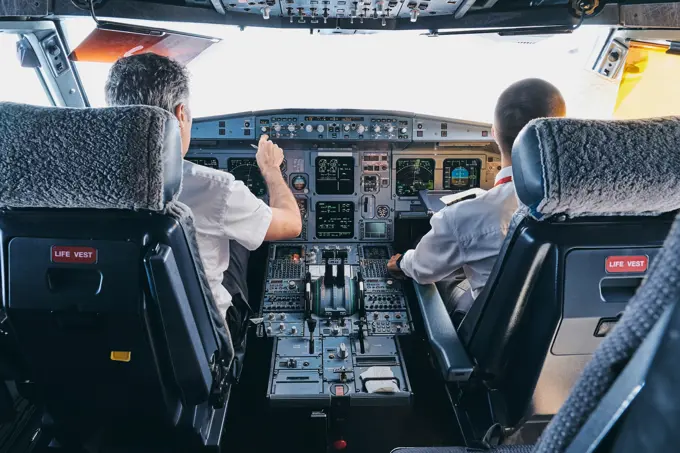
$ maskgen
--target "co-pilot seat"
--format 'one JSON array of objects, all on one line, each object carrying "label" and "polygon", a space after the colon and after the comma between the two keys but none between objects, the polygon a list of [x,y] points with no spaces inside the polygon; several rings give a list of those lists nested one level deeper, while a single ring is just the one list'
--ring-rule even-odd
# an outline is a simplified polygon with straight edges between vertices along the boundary
[{"label": "co-pilot seat", "polygon": [[161,109],[139,106],[98,109],[57,109],[0,103],[0,252],[3,288],[2,307],[22,368],[11,376],[0,377],[16,381],[22,394],[44,411],[45,429],[67,450],[80,445],[95,431],[99,442],[134,443],[145,442],[161,451],[175,451],[169,445],[184,451],[203,446],[218,447],[226,411],[233,349],[224,320],[216,308],[198,256],[190,209],[176,201],[182,179],[182,161],[179,128],[175,118]]},{"label": "co-pilot seat", "polygon": [[672,211],[680,210],[680,120],[664,119],[641,121],[593,121],[566,119],[540,119],[528,124],[515,142],[512,155],[514,181],[520,205],[490,278],[456,332],[433,285],[415,286],[433,353],[445,380],[462,385],[462,396],[456,402],[467,440],[479,440],[494,422],[512,431],[527,421],[535,422],[522,425],[534,431],[518,434],[530,442],[561,406],[573,385],[600,342],[611,329],[644,278],[673,222]]}]

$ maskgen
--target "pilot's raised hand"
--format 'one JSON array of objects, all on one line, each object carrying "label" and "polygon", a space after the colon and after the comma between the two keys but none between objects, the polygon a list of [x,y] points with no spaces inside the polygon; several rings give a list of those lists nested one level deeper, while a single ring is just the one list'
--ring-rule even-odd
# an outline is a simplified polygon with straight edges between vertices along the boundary
[{"label": "pilot's raised hand", "polygon": [[387,265],[388,273],[395,278],[401,279],[405,279],[406,277],[402,270],[400,268],[398,263],[401,256],[401,254],[396,254],[390,258]]},{"label": "pilot's raised hand", "polygon": [[256,154],[256,159],[258,166],[263,174],[272,170],[280,171],[280,167],[283,161],[284,156],[281,148],[269,140],[269,135],[263,134],[260,138],[258,145],[258,150]]}]

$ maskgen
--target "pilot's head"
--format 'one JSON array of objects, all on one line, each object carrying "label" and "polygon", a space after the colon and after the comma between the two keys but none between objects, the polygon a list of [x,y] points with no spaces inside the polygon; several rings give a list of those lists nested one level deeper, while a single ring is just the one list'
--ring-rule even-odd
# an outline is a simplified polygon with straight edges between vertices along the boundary
[{"label": "pilot's head", "polygon": [[182,152],[184,156],[187,152],[189,147],[192,121],[188,106],[189,96],[189,75],[187,70],[180,64],[168,58],[149,53],[120,58],[111,68],[105,85],[106,95],[106,102],[111,106],[134,105],[148,105],[162,108],[174,114],[179,121],[182,141]]},{"label": "pilot's head", "polygon": [[504,161],[509,164],[513,144],[515,139],[526,124],[535,118],[552,117],[564,117],[566,113],[566,104],[559,90],[553,85],[541,79],[532,78],[517,82],[508,87],[500,96],[495,107],[493,131],[494,137],[500,148]]}]

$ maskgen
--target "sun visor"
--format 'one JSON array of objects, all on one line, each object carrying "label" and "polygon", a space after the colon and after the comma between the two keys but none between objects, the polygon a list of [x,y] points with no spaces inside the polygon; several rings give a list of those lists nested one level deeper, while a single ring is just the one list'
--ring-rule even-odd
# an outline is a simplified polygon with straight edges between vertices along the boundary
[{"label": "sun visor", "polygon": [[72,61],[112,63],[121,58],[127,56],[146,53],[153,53],[171,58],[176,61],[185,65],[211,46],[221,40],[216,38],[162,29],[100,21],[97,26],[69,56]]}]

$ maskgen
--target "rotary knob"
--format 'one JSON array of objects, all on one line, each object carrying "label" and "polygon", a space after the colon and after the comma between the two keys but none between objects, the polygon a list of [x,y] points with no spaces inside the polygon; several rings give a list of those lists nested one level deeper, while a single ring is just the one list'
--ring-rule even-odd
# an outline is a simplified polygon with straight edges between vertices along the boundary
[{"label": "rotary knob", "polygon": [[307,124],[305,127],[305,131],[308,133],[311,133],[313,130],[313,126],[311,124]]},{"label": "rotary knob", "polygon": [[292,280],[288,282],[288,287],[291,291],[292,290],[296,289],[296,282]]},{"label": "rotary knob", "polygon": [[389,126],[387,129],[388,132],[391,133],[394,131],[394,127],[393,126]]},{"label": "rotary knob", "polygon": [[319,133],[323,133],[325,129],[323,125],[321,124],[319,124],[316,129],[317,129],[318,134]]},{"label": "rotary knob", "polygon": [[289,132],[294,132],[295,130],[296,129],[294,124],[289,124],[287,128]]},{"label": "rotary knob", "polygon": [[279,330],[283,332],[285,329],[285,325],[284,323],[280,323],[279,326]]},{"label": "rotary knob", "polygon": [[345,132],[349,132],[350,130],[350,125],[346,124],[347,125],[344,125],[343,129]]},{"label": "rotary knob", "polygon": [[261,128],[261,132],[265,133],[266,131],[267,133],[267,128],[266,126],[262,126]]},{"label": "rotary knob", "polygon": [[342,359],[344,359],[348,357],[348,352],[347,347],[345,343],[341,343],[339,347],[338,353],[338,357]]},{"label": "rotary knob", "polygon": [[285,320],[286,318],[286,314],[284,313],[280,313],[279,318],[281,320]]},{"label": "rotary knob", "polygon": [[296,326],[292,326],[291,331],[291,332],[293,335],[297,334],[298,329],[297,328]]},{"label": "rotary knob", "polygon": [[357,130],[359,134],[363,134],[365,131],[365,126],[363,125],[359,125],[357,129]]},{"label": "rotary knob", "polygon": [[274,126],[274,130],[277,132],[280,132],[281,130],[281,126],[279,124],[275,124]]},{"label": "rotary knob", "polygon": [[373,132],[378,133],[381,131],[381,127],[376,125],[373,129]]},{"label": "rotary knob", "polygon": [[275,316],[274,313],[269,313],[268,315],[268,319],[271,320],[273,320]]},{"label": "rotary knob", "polygon": [[404,127],[400,129],[400,131],[402,134],[406,134],[408,131],[406,127]]},{"label": "rotary knob", "polygon": [[334,325],[331,330],[332,335],[338,335],[340,332],[340,330],[338,326],[336,325]]}]

